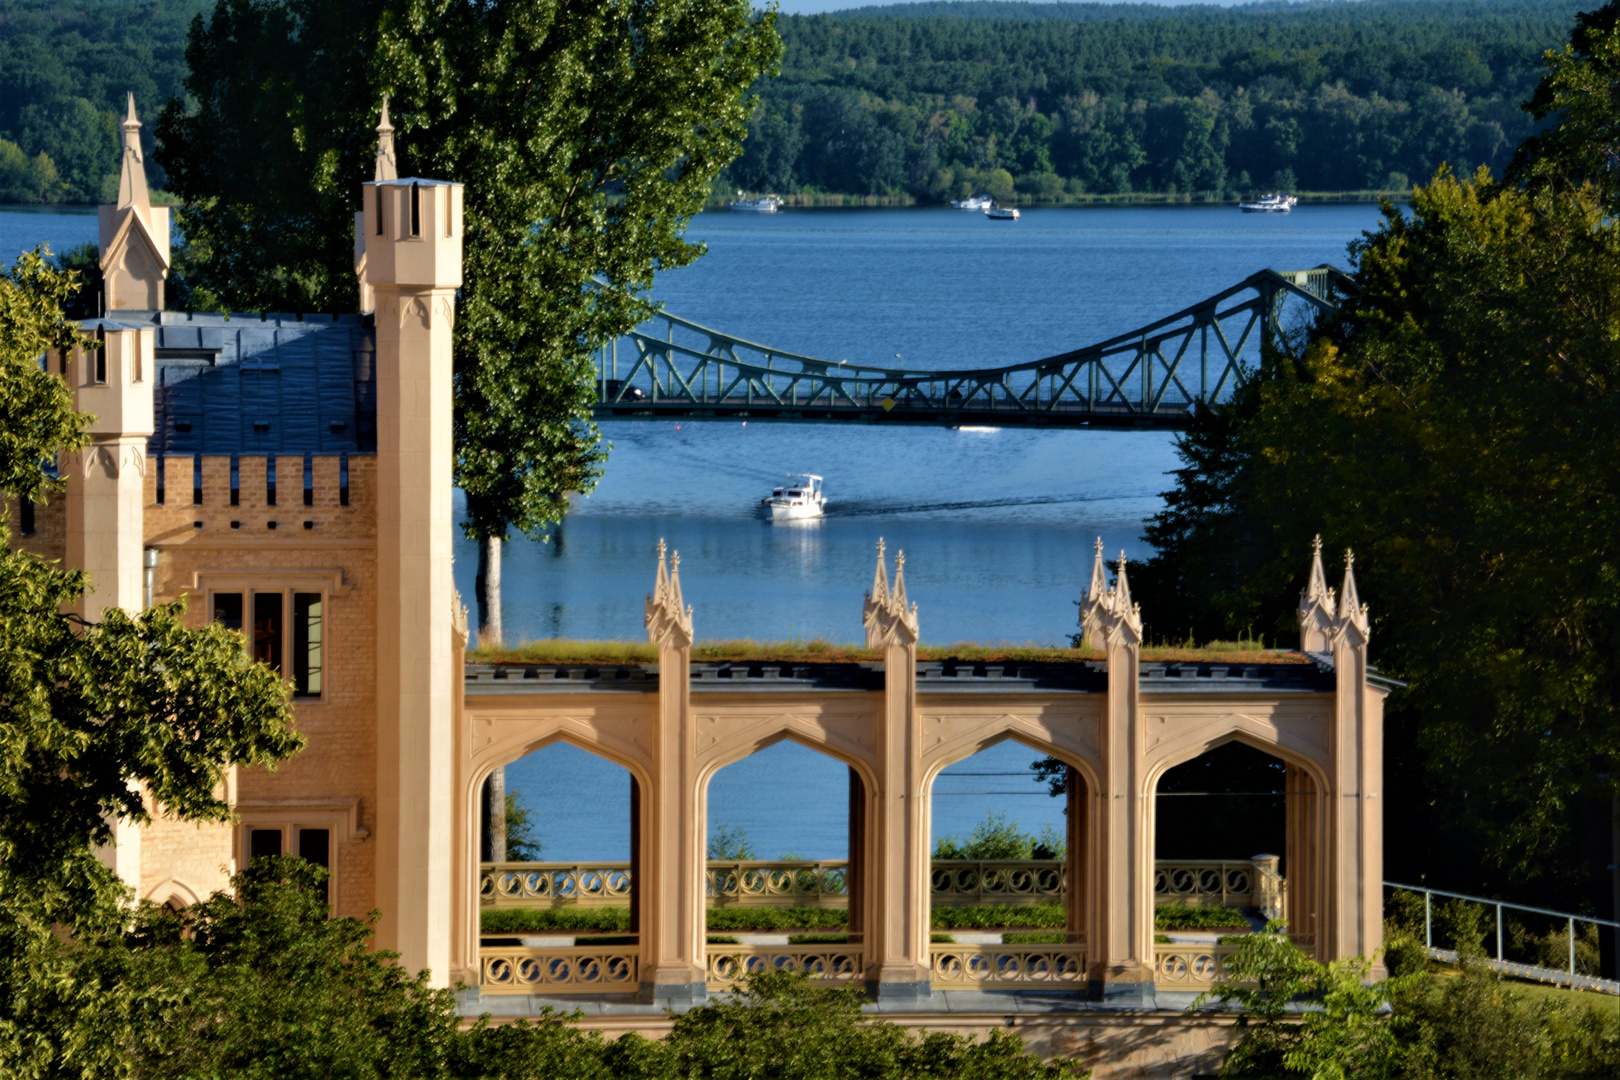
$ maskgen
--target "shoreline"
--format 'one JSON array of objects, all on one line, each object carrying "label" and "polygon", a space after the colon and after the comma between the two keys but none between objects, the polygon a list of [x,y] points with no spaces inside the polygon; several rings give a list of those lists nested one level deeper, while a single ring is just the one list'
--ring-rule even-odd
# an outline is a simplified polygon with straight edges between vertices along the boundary
[{"label": "shoreline", "polygon": [[[1071,195],[1055,198],[1017,196],[1001,205],[1023,208],[1100,208],[1124,206],[1223,206],[1236,208],[1243,200],[1237,197],[1214,198],[1196,194],[1133,193],[1112,195]],[[783,208],[804,209],[895,208],[950,208],[948,203],[925,201],[909,195],[850,195],[830,193],[802,193],[780,197]],[[1373,204],[1386,197],[1400,204],[1410,200],[1411,192],[1406,190],[1363,190],[1336,192],[1294,192],[1301,205],[1336,205]],[[733,197],[711,198],[702,205],[704,210],[726,209]]]}]

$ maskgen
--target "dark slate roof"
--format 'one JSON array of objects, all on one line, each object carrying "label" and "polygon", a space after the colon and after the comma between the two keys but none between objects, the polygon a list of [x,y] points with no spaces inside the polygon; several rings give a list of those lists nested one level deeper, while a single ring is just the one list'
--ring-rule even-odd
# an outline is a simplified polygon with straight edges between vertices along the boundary
[{"label": "dark slate roof", "polygon": [[120,322],[156,326],[156,430],[148,446],[152,454],[305,454],[370,453],[375,451],[375,333],[369,315],[218,314],[118,311]]}]

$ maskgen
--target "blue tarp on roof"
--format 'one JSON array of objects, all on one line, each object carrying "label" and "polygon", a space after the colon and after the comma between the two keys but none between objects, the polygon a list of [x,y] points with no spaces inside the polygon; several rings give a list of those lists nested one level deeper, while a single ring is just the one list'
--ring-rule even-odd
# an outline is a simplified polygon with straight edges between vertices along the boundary
[{"label": "blue tarp on roof", "polygon": [[148,446],[151,454],[304,454],[369,453],[375,451],[374,329],[369,316],[274,316],[117,312],[121,322],[156,326],[156,430]]}]

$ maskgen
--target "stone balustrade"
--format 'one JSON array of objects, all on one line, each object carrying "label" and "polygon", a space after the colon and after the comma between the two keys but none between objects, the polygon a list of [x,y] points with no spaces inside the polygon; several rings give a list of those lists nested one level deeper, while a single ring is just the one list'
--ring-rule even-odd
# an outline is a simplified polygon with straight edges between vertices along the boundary
[{"label": "stone balustrade", "polygon": [[480,990],[485,993],[566,993],[634,993],[639,987],[639,947],[633,943],[616,946],[585,946],[540,948],[514,947],[486,947],[479,950]]},{"label": "stone balustrade", "polygon": [[1155,982],[1160,990],[1177,991],[1183,990],[1202,991],[1212,988],[1222,971],[1226,957],[1236,951],[1236,946],[1210,943],[1157,943],[1154,952]]},{"label": "stone balustrade", "polygon": [[850,943],[786,945],[707,945],[706,950],[706,980],[709,991],[737,990],[751,975],[770,972],[802,972],[816,978],[838,982],[863,980],[864,976],[863,947],[858,940]]},{"label": "stone balustrade", "polygon": [[[842,860],[710,860],[706,873],[706,890],[709,906],[847,907],[847,862]],[[480,896],[483,905],[548,907],[628,905],[631,887],[631,866],[628,862],[566,863],[483,863]],[[1154,891],[1156,903],[1195,906],[1255,907],[1267,918],[1283,917],[1287,885],[1278,872],[1277,856],[1260,856],[1248,861],[1190,860],[1160,861],[1155,864]],[[933,860],[931,874],[932,903],[939,906],[1010,905],[1062,902],[1067,889],[1064,862],[1055,860]]]},{"label": "stone balustrade", "polygon": [[1084,988],[1087,980],[1084,944],[936,944],[930,946],[932,985],[938,989],[1035,989],[1059,987],[1078,990]]}]

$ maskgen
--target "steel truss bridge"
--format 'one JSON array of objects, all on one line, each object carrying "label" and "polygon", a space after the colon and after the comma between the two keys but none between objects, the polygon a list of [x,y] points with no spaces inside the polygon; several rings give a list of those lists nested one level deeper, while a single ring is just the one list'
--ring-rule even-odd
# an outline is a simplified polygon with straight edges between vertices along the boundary
[{"label": "steel truss bridge", "polygon": [[824,360],[752,342],[664,313],[598,351],[596,419],[752,420],[990,425],[1177,427],[1186,424],[1197,407],[1227,397],[1241,372],[1257,361],[1262,342],[1274,340],[1285,302],[1295,298],[1316,310],[1335,312],[1337,298],[1353,286],[1345,272],[1327,265],[1304,271],[1262,271],[1186,309],[1115,337],[1062,354],[1001,367],[931,371]]}]

